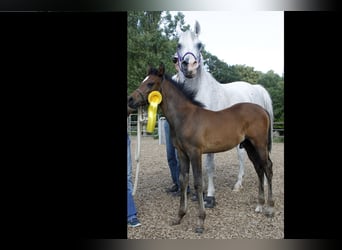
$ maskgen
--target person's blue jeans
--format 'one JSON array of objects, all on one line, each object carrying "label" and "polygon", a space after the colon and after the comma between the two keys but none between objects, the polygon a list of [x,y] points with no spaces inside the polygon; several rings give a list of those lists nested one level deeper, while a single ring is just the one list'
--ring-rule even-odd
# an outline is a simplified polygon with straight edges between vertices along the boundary
[{"label": "person's blue jeans", "polygon": [[167,159],[170,170],[173,183],[177,185],[180,187],[179,179],[180,169],[178,158],[177,151],[172,142],[172,138],[171,137],[169,124],[167,120],[166,119],[164,123],[165,135],[165,141],[166,145]]},{"label": "person's blue jeans", "polygon": [[128,133],[127,134],[127,217],[128,215],[127,220],[130,220],[136,217],[137,211],[135,205],[135,204],[132,193],[133,192],[132,173],[132,167],[131,148],[131,144],[130,139]]}]

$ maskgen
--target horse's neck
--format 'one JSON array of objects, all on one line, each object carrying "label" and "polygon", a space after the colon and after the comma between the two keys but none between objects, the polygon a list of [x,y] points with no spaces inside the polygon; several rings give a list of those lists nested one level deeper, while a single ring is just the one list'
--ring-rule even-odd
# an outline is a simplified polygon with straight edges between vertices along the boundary
[{"label": "horse's neck", "polygon": [[[178,117],[182,115],[186,115],[187,113],[186,109],[192,106],[194,106],[181,92],[181,91],[177,89],[177,87],[172,85],[172,83],[168,81],[164,81],[162,84],[162,88],[160,90],[162,97],[161,108],[163,113],[166,117],[167,118],[170,125],[174,126],[174,121],[179,120],[174,118],[177,116]],[[177,111],[182,110],[182,113]]]},{"label": "horse's neck", "polygon": [[195,93],[195,99],[205,104],[206,108],[216,110],[218,110],[220,105],[219,105],[218,101],[224,99],[220,96],[225,95],[223,86],[208,72],[202,68],[199,75],[194,78],[189,79],[189,78],[184,77],[183,73],[180,73],[180,81],[184,83],[185,88],[189,89]]},{"label": "horse's neck", "polygon": [[185,87],[192,90],[196,95],[195,99],[205,104],[205,108],[212,110],[218,110],[229,107],[234,104],[241,102],[250,102],[258,104],[265,108],[269,113],[272,118],[273,116],[273,108],[272,101],[269,94],[266,89],[259,85],[254,85],[247,82],[242,81],[238,81],[229,83],[222,84],[217,81],[209,72],[205,71],[202,63],[201,68],[198,76],[194,78],[190,79],[186,78],[181,71],[178,73],[179,77],[179,81],[183,83]]}]

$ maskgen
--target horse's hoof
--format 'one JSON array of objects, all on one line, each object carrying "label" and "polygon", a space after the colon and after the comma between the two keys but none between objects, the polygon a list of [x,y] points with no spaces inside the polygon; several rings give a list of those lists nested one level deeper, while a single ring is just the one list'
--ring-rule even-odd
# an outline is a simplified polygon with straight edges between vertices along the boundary
[{"label": "horse's hoof", "polygon": [[202,234],[204,230],[204,228],[202,227],[197,227],[195,230],[196,233],[198,233]]},{"label": "horse's hoof", "polygon": [[266,217],[270,217],[268,218],[274,217],[275,212],[274,214],[274,208],[270,207],[266,207],[268,208],[264,209],[264,213]]},{"label": "horse's hoof", "polygon": [[274,217],[274,213],[265,213],[265,216],[269,218],[273,218]]},{"label": "horse's hoof", "polygon": [[180,219],[176,218],[178,219],[175,219],[171,220],[170,224],[171,226],[175,225],[179,225],[180,223]]},{"label": "horse's hoof", "polygon": [[[197,193],[193,193],[192,197],[191,195],[191,200],[194,201],[198,201],[198,198]],[[205,193],[203,193],[203,197],[205,201]]]},{"label": "horse's hoof", "polygon": [[255,212],[257,213],[261,213],[263,210],[262,206],[258,204],[256,207]]},{"label": "horse's hoof", "polygon": [[205,208],[214,208],[216,204],[215,197],[213,196],[207,196],[205,199]]}]

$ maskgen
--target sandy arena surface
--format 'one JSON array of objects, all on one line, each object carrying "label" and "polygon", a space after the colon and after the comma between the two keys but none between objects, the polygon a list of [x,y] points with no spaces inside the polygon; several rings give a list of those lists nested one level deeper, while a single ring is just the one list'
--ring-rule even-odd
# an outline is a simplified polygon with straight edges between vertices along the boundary
[{"label": "sandy arena surface", "polygon": [[[246,154],[245,163],[245,173],[242,190],[238,192],[231,191],[237,179],[238,169],[238,161],[236,149],[221,153],[215,154],[215,170],[216,207],[206,209],[205,229],[203,234],[194,233],[197,217],[197,202],[192,202],[188,196],[188,210],[180,225],[170,226],[170,220],[177,215],[180,199],[165,192],[165,189],[172,185],[170,172],[167,162],[165,145],[159,144],[158,140],[148,136],[141,139],[140,168],[136,193],[134,197],[142,226],[135,228],[129,228],[127,233],[128,239],[280,239],[284,238],[284,143],[273,143],[271,157],[273,164],[273,195],[275,202],[275,216],[271,219],[262,214],[254,212],[257,201],[258,189],[258,178],[253,166]],[[135,156],[137,137],[131,136],[133,168],[133,183],[134,183],[136,167]],[[190,170],[190,179],[191,191],[193,191],[193,181],[192,170]],[[206,179],[205,169],[203,175]],[[267,199],[267,187],[265,193]]]}]

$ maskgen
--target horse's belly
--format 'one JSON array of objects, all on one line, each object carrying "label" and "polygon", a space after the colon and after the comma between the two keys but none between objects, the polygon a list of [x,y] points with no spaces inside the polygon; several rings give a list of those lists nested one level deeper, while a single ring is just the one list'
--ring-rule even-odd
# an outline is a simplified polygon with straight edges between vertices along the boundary
[{"label": "horse's belly", "polygon": [[226,151],[230,150],[235,147],[240,143],[240,140],[236,139],[237,140],[221,141],[222,140],[216,141],[209,141],[204,144],[203,153],[217,153]]}]

